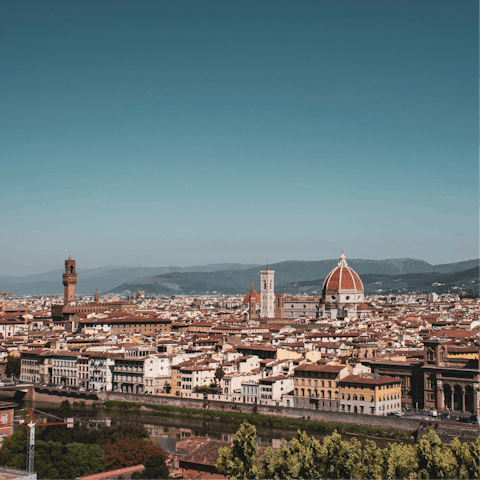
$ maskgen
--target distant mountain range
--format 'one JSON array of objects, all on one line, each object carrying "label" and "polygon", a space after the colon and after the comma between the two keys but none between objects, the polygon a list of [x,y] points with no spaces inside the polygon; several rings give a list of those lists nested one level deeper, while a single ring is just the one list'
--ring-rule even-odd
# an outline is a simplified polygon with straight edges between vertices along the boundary
[{"label": "distant mountain range", "polygon": [[[213,293],[236,294],[247,293],[253,280],[255,288],[259,291],[260,270],[265,267],[256,266],[251,268],[219,270],[215,272],[174,272],[147,276],[126,282],[110,290],[111,293],[134,292],[140,290],[153,294],[159,294],[168,295]],[[381,276],[390,277],[392,282],[405,275],[413,275],[412,279],[421,274],[432,274],[429,279],[441,278],[446,274],[450,274],[476,268],[478,278],[478,260],[473,260],[448,264],[433,265],[421,260],[406,258],[402,259],[372,260],[351,259],[346,261],[362,277],[367,279],[368,285],[376,283]],[[320,294],[322,281],[338,263],[338,259],[320,261],[288,261],[270,265],[269,268],[275,270],[275,283],[277,292],[292,290],[292,293],[298,293],[300,289],[295,290],[291,284],[302,282],[316,282],[307,290],[312,291],[317,290]],[[398,289],[407,288],[403,285],[418,285],[413,280],[409,283],[405,281]],[[433,279],[431,283],[441,282]]]},{"label": "distant mountain range", "polygon": [[[233,263],[223,263],[189,267],[178,267],[174,266],[160,267],[134,267],[108,266],[91,269],[77,269],[78,282],[76,288],[76,293],[94,295],[96,288],[100,292],[104,292],[113,288],[124,282],[130,281],[139,277],[163,274],[171,272],[214,272],[222,270],[241,270],[256,267],[254,264],[248,265]],[[20,295],[29,294],[34,295],[63,294],[62,274],[65,272],[62,268],[44,273],[24,276],[0,276],[0,291],[12,292],[13,295]]]},{"label": "distant mountain range", "polygon": [[[479,291],[478,281],[479,277],[479,267],[477,266],[464,271],[452,273],[431,272],[427,273],[413,273],[397,275],[367,274],[360,276],[364,286],[364,290],[367,295],[406,292],[426,293],[435,292],[439,294],[455,291],[478,295]],[[274,290],[279,293],[283,293],[294,295],[302,293],[310,294],[321,293],[324,279],[311,280],[280,285]]]},{"label": "distant mountain range", "polygon": [[[154,294],[163,294],[167,295],[214,292],[228,294],[242,294],[248,291],[253,279],[256,290],[259,290],[260,270],[265,266],[225,263],[186,267],[134,267],[108,266],[91,269],[78,269],[77,293],[93,295],[96,289],[101,293],[111,292],[115,293],[143,291]],[[398,288],[392,283],[392,289],[413,288],[423,281],[417,274],[432,274],[425,277],[425,282],[443,283],[441,274],[450,274],[478,267],[480,261],[474,260],[448,264],[433,265],[421,260],[405,258],[401,259],[374,260],[347,259],[348,263],[361,277],[367,292],[375,291],[381,288],[375,282],[387,282],[383,285],[387,291],[387,285],[398,279]],[[277,292],[285,291],[291,293],[320,291],[324,278],[338,263],[337,259],[318,261],[286,261],[268,266],[275,271],[275,283]],[[15,295],[29,294],[34,295],[63,294],[62,276],[63,268],[40,274],[21,276],[0,276],[0,291],[11,292]]]}]

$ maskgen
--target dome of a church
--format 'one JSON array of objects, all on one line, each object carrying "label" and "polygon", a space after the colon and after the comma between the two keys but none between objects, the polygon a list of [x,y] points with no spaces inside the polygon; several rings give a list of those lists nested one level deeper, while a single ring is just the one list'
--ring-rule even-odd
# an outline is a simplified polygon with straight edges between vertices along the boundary
[{"label": "dome of a church", "polygon": [[252,297],[253,296],[255,300],[256,303],[259,304],[261,303],[261,297],[259,293],[254,290],[253,283],[251,289],[246,295],[244,298],[242,303],[246,305],[247,304],[249,304],[251,296]]},{"label": "dome of a church", "polygon": [[365,303],[362,303],[357,306],[357,311],[370,311],[373,309],[369,305]]},{"label": "dome of a church", "polygon": [[353,269],[348,266],[343,250],[338,265],[329,273],[324,282],[323,287],[324,294],[328,291],[339,291],[344,290],[355,291],[359,291],[363,292],[364,288],[359,276]]}]

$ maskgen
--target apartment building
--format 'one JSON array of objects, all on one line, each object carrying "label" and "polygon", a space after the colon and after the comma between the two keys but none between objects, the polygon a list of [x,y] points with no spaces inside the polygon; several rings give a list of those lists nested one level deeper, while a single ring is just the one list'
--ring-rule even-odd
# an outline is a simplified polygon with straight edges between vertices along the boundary
[{"label": "apartment building", "polygon": [[78,369],[77,358],[79,354],[67,351],[55,352],[50,354],[52,362],[51,375],[51,381],[55,386],[74,387],[74,388],[78,387]]},{"label": "apartment building", "polygon": [[132,357],[128,358],[124,357],[115,358],[115,362],[112,368],[113,378],[112,391],[127,393],[144,393],[145,384],[144,381],[144,363],[147,357],[138,358]]},{"label": "apartment building", "polygon": [[381,376],[377,374],[361,374],[359,375],[349,375],[339,380],[340,398],[340,411],[345,412],[359,413],[375,415],[384,415],[401,411],[401,380],[386,376]]}]

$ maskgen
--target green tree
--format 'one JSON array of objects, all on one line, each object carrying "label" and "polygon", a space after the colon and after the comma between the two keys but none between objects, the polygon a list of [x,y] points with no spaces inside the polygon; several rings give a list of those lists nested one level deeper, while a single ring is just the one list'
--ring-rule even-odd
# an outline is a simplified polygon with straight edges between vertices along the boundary
[{"label": "green tree", "polygon": [[408,478],[415,478],[416,472],[418,467],[417,446],[402,444],[404,443],[389,443],[383,451],[385,468],[383,478],[387,479]]},{"label": "green tree", "polygon": [[465,479],[478,478],[479,472],[478,462],[479,450],[479,440],[478,438],[470,444],[460,442],[458,438],[453,438],[450,448],[455,460],[455,471],[452,478]]},{"label": "green tree", "polygon": [[72,411],[70,403],[68,400],[64,400],[61,404],[59,409],[57,413],[57,416],[61,418],[65,418],[72,417]]},{"label": "green tree", "polygon": [[323,443],[324,451],[321,460],[325,469],[323,476],[328,478],[341,479],[357,478],[360,474],[362,463],[362,454],[361,445],[357,438],[353,437],[351,441],[342,441],[339,433],[335,430],[331,435],[325,437]]},{"label": "green tree", "polygon": [[222,367],[220,366],[218,366],[215,372],[215,380],[216,384],[218,379],[218,384],[220,387],[220,383],[223,378],[224,378],[225,374],[225,373]]},{"label": "green tree", "polygon": [[[11,436],[4,439],[2,445],[0,449],[0,465],[5,466],[12,466],[14,458],[18,455],[23,453],[24,455],[26,454],[27,440],[27,427],[23,427],[16,430]],[[25,469],[25,464],[24,462],[22,469]]]},{"label": "green tree", "polygon": [[[100,446],[96,445],[88,445],[76,443],[72,443],[64,445],[62,443],[50,441],[49,442],[37,441],[35,447],[35,468],[38,478],[46,479],[71,478],[104,472],[106,469],[106,465],[104,461],[104,454]],[[16,456],[11,465],[14,467],[24,469],[26,460],[25,453],[21,453]]]},{"label": "green tree", "polygon": [[289,479],[294,478],[294,473],[292,473],[292,467],[296,466],[290,451],[287,445],[286,439],[281,439],[281,447],[277,449],[273,449],[272,447],[266,447],[264,454],[264,458],[261,462],[259,477],[257,478],[280,479]]},{"label": "green tree", "polygon": [[325,447],[316,439],[307,435],[305,431],[301,433],[298,429],[298,437],[293,439],[289,450],[290,458],[286,458],[291,461],[290,472],[291,478],[318,478],[324,474],[324,465],[320,460],[325,457],[326,451]]},{"label": "green tree", "polygon": [[165,457],[159,454],[149,456],[144,463],[145,469],[143,472],[137,472],[133,474],[132,479],[169,479],[169,471],[167,466],[165,462]]},{"label": "green tree", "polygon": [[453,478],[456,470],[456,461],[451,448],[441,444],[441,440],[434,430],[430,429],[421,437],[418,447],[418,473],[420,478],[426,479],[435,478],[433,479]]},{"label": "green tree", "polygon": [[245,421],[240,427],[233,442],[233,448],[223,447],[219,449],[219,454],[216,465],[218,471],[225,474],[231,479],[252,479],[259,478],[260,469],[258,463],[258,450],[256,440],[257,439],[256,428]]},{"label": "green tree", "polygon": [[7,355],[6,375],[9,376],[16,375],[14,376],[19,377],[20,374],[21,360],[19,357],[15,357],[10,355],[8,357]]},{"label": "green tree", "polygon": [[377,447],[376,443],[370,439],[366,439],[365,441],[361,466],[360,473],[361,478],[370,479],[381,479],[385,478],[384,451]]}]

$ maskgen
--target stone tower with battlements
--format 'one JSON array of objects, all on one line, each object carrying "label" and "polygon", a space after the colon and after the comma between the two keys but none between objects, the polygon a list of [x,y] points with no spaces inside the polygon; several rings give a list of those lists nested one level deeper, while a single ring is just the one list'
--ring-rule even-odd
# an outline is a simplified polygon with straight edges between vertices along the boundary
[{"label": "stone tower with battlements", "polygon": [[75,301],[75,286],[77,282],[77,275],[75,269],[75,260],[72,260],[69,254],[69,259],[65,261],[65,273],[63,274],[64,296],[64,305],[67,306]]},{"label": "stone tower with battlements", "polygon": [[260,271],[261,277],[261,318],[275,318],[275,304],[274,281],[274,275],[275,271],[267,268]]}]

